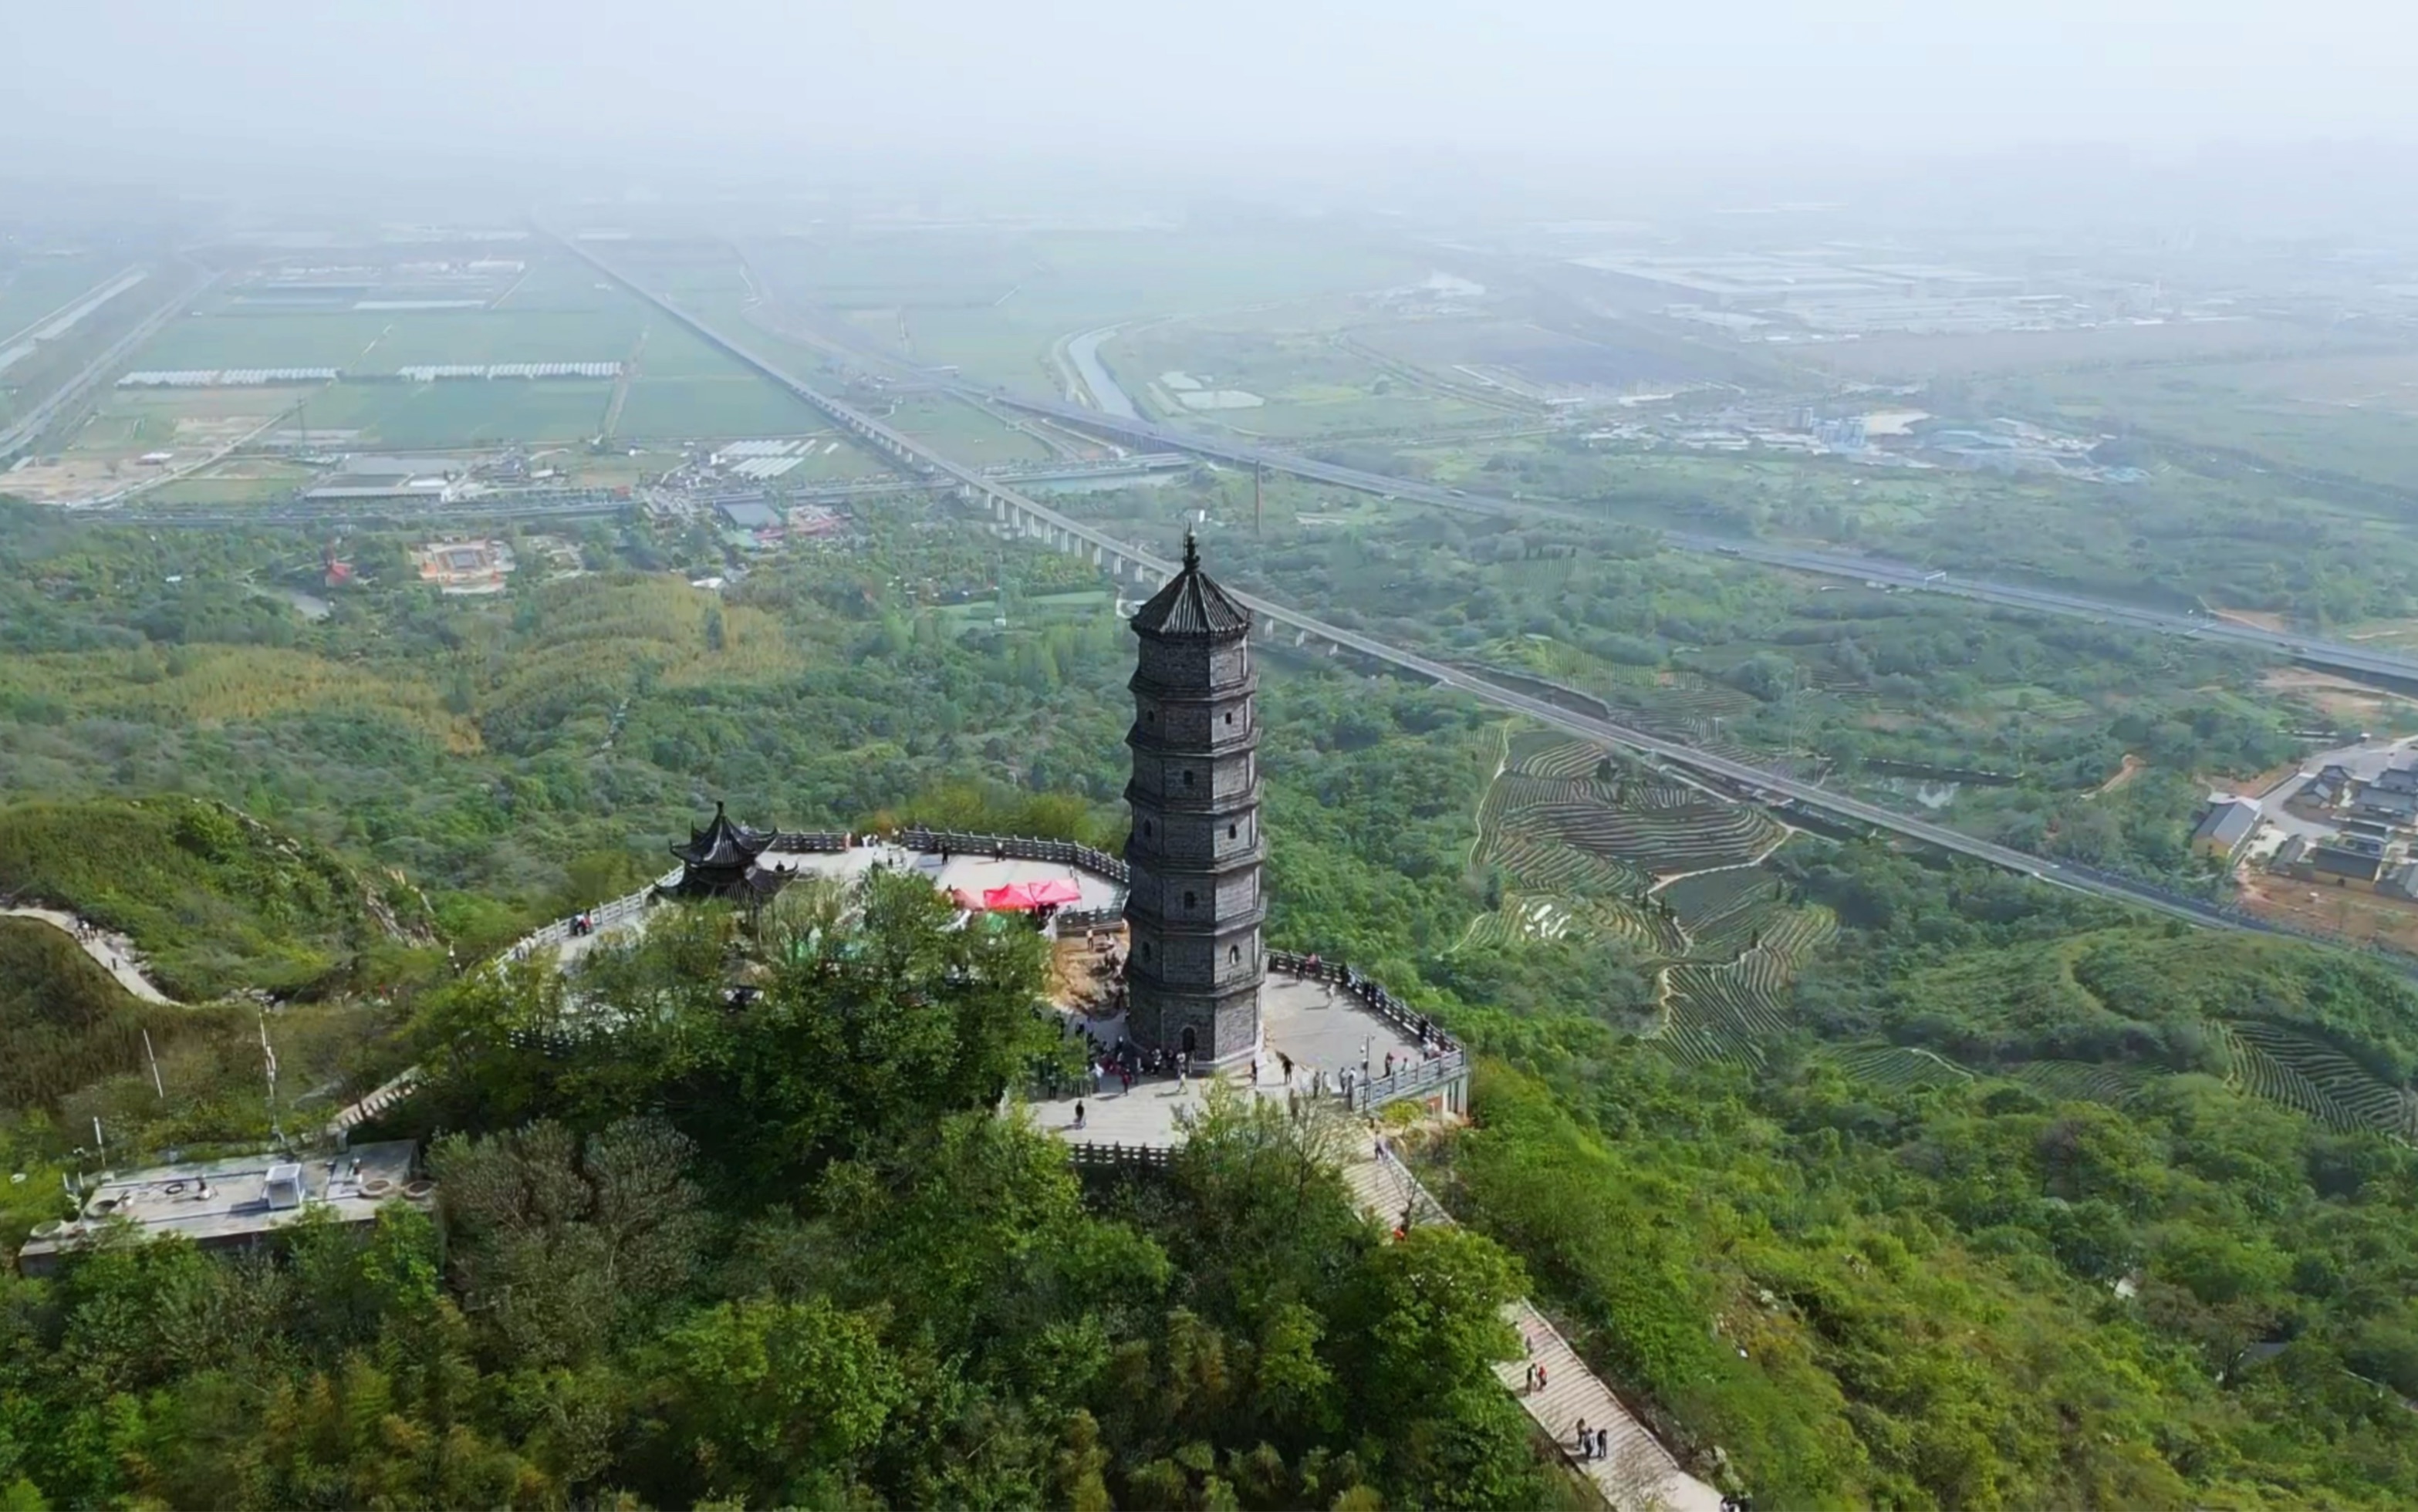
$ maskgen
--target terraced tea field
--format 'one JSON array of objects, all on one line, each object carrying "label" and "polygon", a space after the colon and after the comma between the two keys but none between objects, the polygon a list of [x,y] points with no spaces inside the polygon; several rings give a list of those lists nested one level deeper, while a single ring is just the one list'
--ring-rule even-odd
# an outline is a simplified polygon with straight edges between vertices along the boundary
[{"label": "terraced tea field", "polygon": [[[1584,741],[1502,726],[1470,753],[1494,771],[1478,808],[1470,864],[1501,886],[1500,907],[1477,918],[1456,948],[1470,949],[1593,938],[1623,940],[1656,979],[1661,1019],[1643,1036],[1682,1064],[1762,1064],[1773,1041],[1797,1031],[1789,996],[1796,978],[1836,932],[1829,910],[1791,900],[1785,880],[1763,863],[1789,833],[1762,810],[1726,802]],[[2369,1129],[2418,1143],[2418,1093],[2395,1085],[2311,1033],[2267,1020],[2210,1021],[2233,1088],[2345,1131]],[[1822,1053],[1846,1074],[1880,1088],[1941,1087],[1995,1076],[2018,1082],[2051,1099],[2122,1104],[2172,1072],[2154,1065],[2058,1060],[1967,1066],[1923,1047],[1870,1044],[1829,1047]]]},{"label": "terraced tea field", "polygon": [[1842,1069],[1858,1079],[1895,1090],[1955,1084],[1974,1080],[1974,1073],[1929,1050],[1893,1046],[1845,1047],[1830,1057]]},{"label": "terraced tea field", "polygon": [[1787,1001],[1789,985],[1804,963],[1835,933],[1835,920],[1826,909],[1809,907],[1779,911],[1756,943],[1730,961],[1715,964],[1682,962],[1666,969],[1665,1020],[1655,1039],[1676,1059],[1687,1064],[1717,1060],[1760,1064],[1764,1058],[1763,1042],[1790,1033],[1795,1022]]},{"label": "terraced tea field", "polygon": [[1502,882],[1501,906],[1474,922],[1460,948],[1592,937],[1620,939],[1640,954],[1657,975],[1664,1018],[1651,1032],[1655,1041],[1681,1061],[1760,1061],[1762,1043],[1789,1030],[1788,985],[1802,963],[1829,938],[1835,924],[1826,910],[1792,905],[1782,879],[1760,863],[1787,838],[1787,830],[1758,808],[1737,804],[1631,764],[1593,744],[1539,731],[1502,737],[1493,777],[1478,810],[1471,863]]},{"label": "terraced tea field", "polygon": [[2011,1067],[2007,1074],[2054,1099],[2120,1104],[2133,1096],[2162,1073],[2129,1064],[2043,1059]]},{"label": "terraced tea field", "polygon": [[2418,1096],[2391,1085],[2319,1039],[2284,1026],[2255,1020],[2238,1020],[2216,1025],[2231,1063],[2227,1081],[2248,1094],[2282,1104],[2339,1130],[2374,1129],[2405,1139],[2418,1139]]},{"label": "terraced tea field", "polygon": [[[2406,1140],[2418,1140],[2418,1095],[2393,1086],[2323,1042],[2288,1027],[2257,1019],[2211,1022],[2210,1026],[2227,1056],[2227,1083],[2246,1095],[2281,1106],[2340,1131],[2374,1130]],[[2053,1099],[2121,1104],[2174,1073],[2156,1067],[2121,1062],[2040,1059],[1977,1072],[1923,1049],[1897,1046],[1867,1046],[1839,1051],[1833,1060],[1850,1074],[1883,1086],[1937,1085],[1948,1079],[1997,1074],[2024,1084]],[[1728,1046],[1737,1032],[1725,1023],[1717,1023],[1688,1040],[1689,1045]]]}]

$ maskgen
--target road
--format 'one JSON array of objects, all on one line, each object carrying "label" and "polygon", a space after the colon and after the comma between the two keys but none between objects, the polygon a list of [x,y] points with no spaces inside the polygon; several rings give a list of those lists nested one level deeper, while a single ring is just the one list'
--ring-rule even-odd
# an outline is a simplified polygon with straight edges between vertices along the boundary
[{"label": "road", "polygon": [[[1942,594],[2012,608],[2237,645],[2314,665],[2418,684],[2418,660],[2360,646],[2196,615],[2164,611],[2054,589],[1943,573],[1890,558],[1774,544],[1752,540],[1665,529],[1660,541],[1671,549],[1732,557],[1770,566]],[[1242,465],[1254,465],[1360,491],[1468,513],[1561,520],[1601,528],[1603,517],[1566,506],[1480,494],[1385,475],[1063,403],[1036,400],[959,382],[954,385],[963,396],[1049,417],[1137,442]]]},{"label": "road", "polygon": [[[2005,607],[2230,644],[2317,666],[2418,685],[2418,659],[2348,643],[2010,582],[1955,574],[1879,557],[1773,544],[1753,540],[1663,529],[1660,540],[1670,549],[1736,557],[1775,567],[1952,596]],[[938,384],[968,399],[1034,414],[1141,444],[1247,466],[1257,466],[1355,490],[1474,514],[1562,520],[1601,529],[1607,523],[1600,515],[1550,502],[1481,494],[1337,465],[1294,453],[1157,423],[1134,413],[1129,398],[1096,363],[1096,345],[1119,328],[1106,328],[1072,339],[1091,344],[1081,381],[1100,398],[1101,407],[1034,399],[899,361],[895,355],[846,345],[849,359]]]},{"label": "road", "polygon": [[0,908],[0,916],[28,919],[47,924],[67,936],[131,995],[149,1003],[170,1006],[182,1006],[160,989],[140,969],[130,940],[123,935],[101,931],[70,913],[37,907],[25,906]]},{"label": "road", "polygon": [[222,276],[192,267],[192,282],[114,343],[75,375],[0,435],[0,462],[8,462],[33,445],[69,405],[79,403],[93,384],[129,358],[168,322],[190,308],[196,298]]},{"label": "road", "polygon": [[[2276,933],[2257,921],[2118,877],[2014,850],[1841,793],[1553,704],[1467,671],[1327,622],[1272,600],[1228,587],[1228,591],[1259,617],[1588,741],[1623,748],[1728,784],[1751,799],[1784,809],[1785,802],[2067,888],[2211,927]],[[560,238],[573,252],[698,335],[848,428],[986,497],[997,499],[1070,537],[1138,564],[1164,578],[1178,571],[1174,563],[1059,512],[951,460],[798,379],[633,280],[582,244]]]}]

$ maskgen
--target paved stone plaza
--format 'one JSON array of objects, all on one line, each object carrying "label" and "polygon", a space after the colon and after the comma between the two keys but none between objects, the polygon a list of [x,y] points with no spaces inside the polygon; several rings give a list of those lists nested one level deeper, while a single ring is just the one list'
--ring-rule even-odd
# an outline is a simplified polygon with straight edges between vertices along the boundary
[{"label": "paved stone plaza", "polygon": [[853,879],[879,864],[921,875],[943,891],[963,888],[978,892],[1013,883],[1052,879],[1071,881],[1082,890],[1082,897],[1067,908],[1088,910],[1108,909],[1117,902],[1120,890],[1112,880],[1068,864],[1014,858],[995,859],[986,854],[952,854],[944,863],[940,856],[888,845],[867,845],[838,852],[790,852],[766,849],[756,860],[759,868],[794,870],[798,875]]},{"label": "paved stone plaza", "polygon": [[[1069,1140],[1165,1147],[1181,1143],[1184,1122],[1199,1116],[1212,1080],[1281,1103],[1287,1094],[1278,1056],[1290,1057],[1299,1074],[1319,1070],[1332,1077],[1349,1067],[1358,1076],[1365,1054],[1372,1075],[1383,1075],[1385,1055],[1416,1061],[1422,1053],[1416,1042],[1335,985],[1269,972],[1262,1000],[1263,1040],[1255,1082],[1247,1061],[1213,1078],[1194,1077],[1180,1092],[1173,1077],[1138,1080],[1128,1094],[1110,1077],[1100,1092],[1033,1103],[1029,1109],[1037,1128]],[[1125,1018],[1067,1015],[1110,1050],[1125,1041]],[[1085,1105],[1085,1128],[1077,1132],[1072,1122],[1078,1101]]]}]

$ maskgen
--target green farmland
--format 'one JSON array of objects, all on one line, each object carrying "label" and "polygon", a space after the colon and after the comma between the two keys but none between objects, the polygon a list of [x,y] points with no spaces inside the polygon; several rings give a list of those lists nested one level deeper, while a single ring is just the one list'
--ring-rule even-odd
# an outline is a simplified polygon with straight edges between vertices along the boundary
[{"label": "green farmland", "polygon": [[[801,403],[617,288],[602,287],[583,269],[542,262],[496,307],[469,310],[261,311],[221,300],[166,327],[130,365],[147,370],[309,367],[387,374],[406,366],[534,362],[635,362],[636,370],[617,434],[632,440],[722,439],[811,431],[817,420]],[[594,435],[606,413],[614,384],[600,379],[455,379],[436,383],[344,382],[318,389],[120,390],[105,407],[98,439],[142,417],[145,437],[173,433],[176,420],[276,416],[303,400],[312,427],[357,432],[363,444],[427,450],[508,441],[559,442]]]}]

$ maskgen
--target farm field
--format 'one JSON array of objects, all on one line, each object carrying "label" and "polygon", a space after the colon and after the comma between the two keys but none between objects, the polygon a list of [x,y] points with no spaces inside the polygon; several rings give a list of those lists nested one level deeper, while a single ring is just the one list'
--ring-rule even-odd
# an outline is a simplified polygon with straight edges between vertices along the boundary
[{"label": "farm field", "polygon": [[[1504,420],[1502,410],[1427,388],[1351,349],[1329,329],[1273,329],[1258,321],[1222,320],[1157,322],[1120,333],[1102,344],[1099,358],[1128,393],[1148,409],[1187,424],[1222,426],[1255,435],[1299,437],[1339,433],[1428,432]],[[1247,394],[1262,403],[1233,408],[1193,408],[1180,397],[1186,381],[1200,386],[1195,391]]]},{"label": "farm field", "polygon": [[39,323],[106,283],[132,259],[105,252],[59,257],[27,257],[0,268],[0,351],[5,351]]},{"label": "farm field", "polygon": [[2033,375],[2008,385],[2009,395],[2051,418],[2103,430],[2132,426],[2150,436],[2267,457],[2279,465],[2402,489],[2418,471],[2418,435],[2410,422],[2418,413],[2418,355],[2303,355],[2275,362],[2214,361],[2108,372],[2069,372]]},{"label": "farm field", "polygon": [[1502,901],[1473,923],[1458,948],[1599,936],[1620,939],[1645,958],[1654,974],[1663,1013],[1646,1038],[1680,1063],[1761,1062],[1766,1042],[1794,1032],[1788,985],[1836,929],[1829,909],[1792,901],[1785,879],[1763,864],[1788,832],[1757,808],[1729,803],[1630,767],[1603,747],[1545,732],[1513,732],[1507,725],[1501,731],[1497,772],[1480,803],[1471,867],[1489,875]]},{"label": "farm field", "polygon": [[1474,315],[1464,318],[1378,322],[1355,327],[1351,334],[1357,343],[1387,356],[1435,371],[1439,376],[1462,384],[1477,380],[1461,367],[1542,389],[1591,389],[1611,392],[1679,388],[1718,374],[1719,365],[1675,344],[1645,337],[1626,347],[1580,339],[1521,321]]},{"label": "farm field", "polygon": [[[1507,724],[1497,733],[1496,774],[1479,805],[1471,868],[1488,876],[1501,901],[1469,926],[1457,950],[1599,936],[1623,941],[1654,975],[1662,1016],[1643,1037],[1681,1064],[1762,1065],[1774,1043],[1808,1032],[1792,1006],[1793,983],[1831,941],[1839,926],[1829,909],[1794,898],[1788,879],[1766,863],[1786,833],[1758,809],[1717,802],[1630,767],[1606,749],[1548,732],[1516,732]],[[2366,1129],[2418,1139],[2418,1097],[2314,1034],[2288,1024],[2223,1012],[2202,1021],[2221,1076],[2238,1091],[2345,1131]],[[1855,1077],[1899,1091],[2004,1076],[2055,1097],[2121,1104],[2175,1069],[2150,1061],[2021,1057],[1967,1061],[1923,1046],[1845,1043],[1821,1051]],[[1909,987],[1912,1004],[1956,1000],[1978,991],[2010,1028],[2116,1007],[2089,939],[2030,957],[2016,977],[1982,960]]]},{"label": "farm field", "polygon": [[758,240],[745,246],[751,267],[783,300],[833,310],[875,312],[883,339],[894,342],[902,320],[914,361],[956,365],[969,375],[1036,394],[1056,391],[1048,356],[1053,342],[1080,330],[1112,323],[1287,302],[1400,284],[1427,275],[1426,266],[1390,252],[1280,227],[1186,227],[1083,230],[926,230]]},{"label": "farm field", "polygon": [[2165,364],[2263,353],[2303,352],[2323,348],[2325,339],[2299,327],[2273,321],[2246,319],[2140,325],[2110,324],[2092,328],[1934,335],[1888,332],[1867,334],[1862,340],[1797,347],[1790,355],[1801,366],[1848,378],[1924,378],[1951,373],[1985,376],[2118,368],[2130,364]]},{"label": "farm field", "polygon": [[1054,454],[1039,441],[966,403],[939,394],[918,394],[902,397],[883,419],[898,431],[930,445],[955,460],[975,466],[1048,462]]},{"label": "farm field", "polygon": [[[567,261],[539,261],[509,286],[497,308],[445,310],[260,310],[222,298],[198,313],[172,322],[130,365],[153,370],[295,366],[387,373],[405,366],[555,361],[637,363],[619,434],[636,441],[792,435],[814,429],[815,418],[802,404],[685,330]],[[85,441],[88,451],[133,422],[149,435],[183,420],[280,414],[305,398],[312,426],[356,433],[359,445],[424,450],[513,441],[535,444],[576,440],[596,435],[613,387],[604,379],[457,380],[430,383],[344,383],[309,390],[222,389],[116,390],[103,405],[104,424]]]}]

